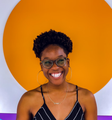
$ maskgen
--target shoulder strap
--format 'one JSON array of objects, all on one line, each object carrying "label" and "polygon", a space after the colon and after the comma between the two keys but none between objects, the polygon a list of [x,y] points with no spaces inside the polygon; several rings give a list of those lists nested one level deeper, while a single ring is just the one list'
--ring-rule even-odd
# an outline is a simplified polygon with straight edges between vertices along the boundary
[{"label": "shoulder strap", "polygon": [[78,102],[78,86],[76,84],[76,98]]},{"label": "shoulder strap", "polygon": [[44,102],[45,104],[45,101],[42,89],[42,84],[40,87],[42,96]]}]

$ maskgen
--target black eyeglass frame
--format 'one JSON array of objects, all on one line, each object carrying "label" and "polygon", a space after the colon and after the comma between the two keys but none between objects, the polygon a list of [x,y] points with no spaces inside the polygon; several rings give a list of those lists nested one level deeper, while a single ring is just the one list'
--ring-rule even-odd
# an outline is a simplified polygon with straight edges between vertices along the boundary
[{"label": "black eyeglass frame", "polygon": [[67,57],[62,57],[66,60],[65,61],[63,66],[59,66],[57,63],[57,60],[61,59],[59,58],[55,60],[49,60],[52,64],[49,68],[45,67],[44,64],[44,60],[39,62],[41,63],[39,64],[42,64],[44,68],[50,69],[54,64],[55,61],[55,64],[59,67],[63,67],[65,64],[67,59],[68,60],[70,59]]}]

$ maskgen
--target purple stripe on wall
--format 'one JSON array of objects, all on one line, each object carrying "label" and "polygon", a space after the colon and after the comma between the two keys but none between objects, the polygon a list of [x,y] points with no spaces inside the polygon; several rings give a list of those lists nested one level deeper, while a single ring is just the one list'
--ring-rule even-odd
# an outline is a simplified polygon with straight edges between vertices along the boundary
[{"label": "purple stripe on wall", "polygon": [[0,120],[16,120],[16,114],[10,114],[0,113]]},{"label": "purple stripe on wall", "polygon": [[98,120],[112,120],[112,116],[98,116]]},{"label": "purple stripe on wall", "polygon": [[[0,113],[0,120],[16,120],[16,114],[10,114]],[[112,120],[112,116],[98,116],[98,120]]]}]

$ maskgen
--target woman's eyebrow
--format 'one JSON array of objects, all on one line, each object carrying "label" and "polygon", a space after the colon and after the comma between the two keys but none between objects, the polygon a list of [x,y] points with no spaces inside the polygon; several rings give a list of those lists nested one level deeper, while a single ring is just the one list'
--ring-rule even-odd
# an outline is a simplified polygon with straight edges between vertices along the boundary
[{"label": "woman's eyebrow", "polygon": [[47,57],[46,57],[42,60],[46,59],[50,59]]},{"label": "woman's eyebrow", "polygon": [[[51,60],[50,59],[49,57],[48,57],[46,57],[42,60],[47,59]],[[59,55],[58,57],[65,57],[63,55]]]}]

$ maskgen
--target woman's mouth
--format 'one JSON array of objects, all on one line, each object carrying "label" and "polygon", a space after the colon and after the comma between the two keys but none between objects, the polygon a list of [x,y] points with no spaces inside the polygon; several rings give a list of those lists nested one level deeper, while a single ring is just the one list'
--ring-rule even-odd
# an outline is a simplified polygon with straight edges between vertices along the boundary
[{"label": "woman's mouth", "polygon": [[49,74],[54,78],[56,79],[59,78],[62,74],[62,72],[58,73],[53,73]]}]

